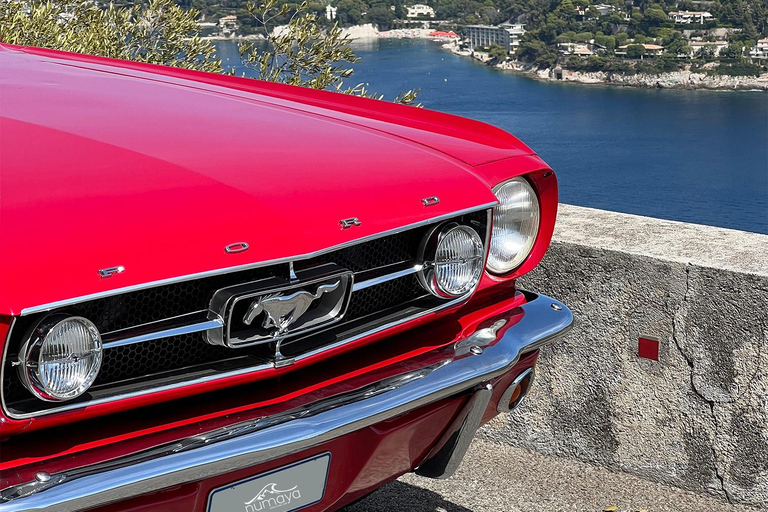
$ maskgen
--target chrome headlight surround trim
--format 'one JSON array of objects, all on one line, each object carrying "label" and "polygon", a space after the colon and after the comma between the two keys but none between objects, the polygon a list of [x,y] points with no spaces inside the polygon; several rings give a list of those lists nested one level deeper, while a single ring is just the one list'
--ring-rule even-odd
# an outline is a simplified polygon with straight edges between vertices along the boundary
[{"label": "chrome headlight surround trim", "polygon": [[[75,399],[85,393],[93,383],[98,375],[103,358],[103,346],[100,333],[94,324],[87,318],[60,313],[47,316],[40,320],[31,331],[19,350],[18,371],[19,377],[24,387],[38,399],[48,402],[61,402]],[[85,381],[77,388],[64,396],[53,393],[46,386],[40,377],[40,357],[43,347],[52,331],[62,323],[73,321],[82,324],[91,337],[96,355],[96,361],[89,370]]]},{"label": "chrome headlight surround trim", "polygon": [[[437,297],[444,299],[452,299],[465,296],[475,290],[481,280],[483,271],[483,262],[485,258],[486,249],[482,239],[475,230],[468,226],[453,222],[436,225],[422,240],[419,250],[419,257],[422,264],[417,276],[422,286],[428,291]],[[475,257],[480,263],[473,279],[472,285],[459,293],[452,293],[443,286],[437,276],[436,267],[440,262],[436,262],[436,254],[440,245],[451,232],[462,231],[468,234],[472,242],[479,247],[479,252]]]},{"label": "chrome headlight surround trim", "polygon": [[[503,276],[512,272],[521,266],[532,252],[537,240],[541,226],[541,205],[536,188],[531,184],[529,180],[522,176],[518,176],[502,182],[493,187],[492,191],[499,201],[498,205],[494,206],[492,215],[493,219],[490,236],[488,242],[488,255],[486,263],[486,268],[489,273],[496,276]],[[504,205],[498,197],[499,191],[512,183],[520,183],[527,189],[529,196],[534,202],[536,219],[535,232],[531,235],[529,240],[521,251],[520,250],[510,263],[503,267],[494,264],[493,247],[494,235],[497,229],[496,215]]]}]

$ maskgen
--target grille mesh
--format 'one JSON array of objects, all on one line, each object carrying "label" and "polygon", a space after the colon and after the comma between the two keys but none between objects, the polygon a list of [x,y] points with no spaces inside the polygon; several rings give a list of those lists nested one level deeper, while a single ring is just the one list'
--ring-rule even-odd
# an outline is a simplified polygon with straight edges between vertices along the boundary
[{"label": "grille mesh", "polygon": [[113,331],[206,309],[215,291],[220,288],[265,278],[274,275],[288,275],[288,265],[279,265],[274,267],[261,268],[172,284],[124,294],[88,302],[68,308],[74,313],[90,319],[102,333]]},{"label": "grille mesh", "polygon": [[[214,293],[221,288],[273,276],[288,277],[288,264],[281,264],[209,277],[152,288],[87,302],[68,307],[63,312],[83,316],[90,319],[102,333],[113,331],[206,309]],[[104,350],[103,365],[93,389],[106,388],[115,383],[138,378],[143,381],[189,367],[201,367],[244,356],[269,356],[269,347],[261,346],[234,350],[206,343],[202,333],[193,333]],[[426,226],[372,240],[295,263],[296,271],[331,262],[357,273],[417,258],[420,241],[431,226]],[[352,295],[350,304],[341,326],[363,319],[385,310],[391,310],[426,294],[413,275],[356,291]],[[14,359],[27,331],[46,314],[17,318],[5,363],[5,373],[2,385],[6,404],[28,400],[32,395],[20,384],[15,368],[10,367],[10,361]],[[464,216],[458,220],[462,223],[473,225],[484,239],[486,212],[482,211]],[[254,359],[246,358],[244,364],[252,366]]]},{"label": "grille mesh", "polygon": [[416,229],[389,236],[380,238],[328,253],[321,256],[296,263],[296,269],[307,268],[329,262],[333,262],[354,272],[358,272],[413,259],[416,255],[422,237],[425,229]]},{"label": "grille mesh", "polygon": [[211,345],[205,342],[201,333],[192,333],[184,335],[149,341],[140,344],[128,345],[111,349],[105,351],[101,370],[94,385],[96,386],[161,372],[175,370],[208,362],[226,359],[233,356],[232,350],[225,347]]}]

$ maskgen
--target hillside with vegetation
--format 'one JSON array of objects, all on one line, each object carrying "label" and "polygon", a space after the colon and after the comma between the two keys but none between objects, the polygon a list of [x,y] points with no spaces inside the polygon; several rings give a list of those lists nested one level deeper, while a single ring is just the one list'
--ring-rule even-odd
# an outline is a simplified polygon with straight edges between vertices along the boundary
[{"label": "hillside with vegetation", "polygon": [[[337,8],[337,20],[341,26],[369,23],[388,25],[406,16],[406,4],[423,3],[435,8],[435,20],[446,20],[459,24],[497,24],[514,18],[523,21],[536,38],[551,43],[557,36],[570,31],[580,33],[588,31],[608,33],[627,22],[618,14],[622,11],[632,13],[628,31],[651,35],[656,30],[669,27],[667,12],[675,10],[705,10],[711,12],[714,18],[710,27],[742,28],[744,40],[754,40],[768,35],[768,4],[763,0],[695,0],[667,1],[623,0],[441,0],[415,0],[411,2],[400,0],[314,0],[309,3],[309,10],[322,15],[329,4]],[[176,0],[182,8],[193,8],[212,20],[229,15],[237,15],[244,32],[254,31],[256,24],[248,20],[247,0]],[[611,5],[617,10],[610,15],[602,16],[595,10],[589,13],[586,20],[578,18],[576,8],[581,7],[588,11],[591,4]],[[139,0],[132,3],[146,3]]]},{"label": "hillside with vegetation", "polygon": [[[525,32],[513,49],[483,48],[470,47],[471,52],[488,51],[491,63],[499,64],[509,60],[537,69],[561,68],[574,71],[624,74],[647,73],[667,73],[685,69],[714,75],[757,76],[765,71],[768,53],[757,58],[754,53],[759,41],[768,37],[768,3],[764,0],[448,0],[419,0],[408,2],[401,0],[312,0],[302,4],[307,12],[315,13],[318,25],[329,27],[336,23],[343,27],[371,23],[384,30],[410,23],[422,22],[462,31],[462,27],[475,24],[494,25],[505,23],[523,24]],[[201,14],[201,20],[218,29],[223,18],[235,16],[237,36],[263,32],[258,19],[249,14],[248,0],[176,0],[182,8],[198,10]],[[434,18],[406,18],[407,8],[418,1],[434,9]],[[707,19],[682,23],[674,18],[674,12],[707,12]],[[278,0],[287,7],[282,15],[272,20],[273,25],[287,24],[297,4]],[[325,19],[328,5],[334,8],[334,20]],[[235,35],[233,28],[226,35]]]},{"label": "hillside with vegetation", "polygon": [[[758,75],[763,66],[750,60],[749,53],[756,45],[758,40],[766,37],[768,10],[763,2],[740,0],[690,1],[664,3],[639,1],[629,5],[619,0],[607,0],[599,4],[604,15],[587,2],[575,0],[561,0],[555,8],[549,0],[513,0],[513,4],[505,14],[512,18],[525,21],[527,31],[515,55],[516,60],[533,64],[541,68],[561,65],[569,69],[592,71],[663,73],[677,70],[686,66],[701,67],[715,73],[742,75]],[[712,16],[704,23],[678,24],[672,18],[670,13],[681,11],[708,12]],[[586,46],[593,53],[587,58],[572,56],[561,50],[569,44]],[[647,48],[660,47],[652,56]]]},{"label": "hillside with vegetation", "polygon": [[[558,65],[575,70],[627,73],[640,72],[670,72],[686,66],[705,67],[709,73],[742,74],[759,74],[763,63],[750,59],[750,52],[760,39],[768,36],[768,4],[763,0],[486,0],[417,0],[434,8],[435,17],[423,21],[446,23],[460,30],[463,25],[482,24],[494,25],[509,21],[524,24],[526,31],[512,57],[516,60],[540,68],[551,68]],[[402,0],[314,0],[306,5],[309,12],[316,12],[320,24],[332,24],[324,17],[327,4],[335,8],[336,22],[343,26],[371,23],[386,31],[406,19],[407,4]],[[248,15],[247,0],[178,0],[180,7],[199,10],[206,20],[214,22],[225,16],[237,16],[239,33],[245,35],[259,32],[259,21]],[[705,11],[712,15],[703,23],[677,24],[670,14],[676,11]],[[289,11],[274,23],[288,22],[292,5],[288,3]],[[572,51],[580,45],[590,49],[575,57]],[[507,59],[495,49],[494,62]],[[649,45],[663,47],[663,51],[648,52]]]},{"label": "hillside with vegetation", "polygon": [[[329,1],[321,0],[307,1],[307,11],[317,14],[319,23],[330,25],[324,17],[326,6],[330,4],[337,8],[336,15],[336,21],[342,26],[349,26],[367,23],[373,23],[383,30],[390,29],[396,19],[402,19],[406,18],[405,2],[401,0],[333,0]],[[253,17],[249,15],[248,0],[177,0],[177,4],[184,8],[191,8],[200,12],[205,20],[209,20],[214,22],[223,17],[233,15],[237,17],[240,34],[247,35],[259,32],[260,25]],[[300,2],[280,2],[288,5],[289,11],[274,21],[287,24],[293,10],[298,6]]]}]

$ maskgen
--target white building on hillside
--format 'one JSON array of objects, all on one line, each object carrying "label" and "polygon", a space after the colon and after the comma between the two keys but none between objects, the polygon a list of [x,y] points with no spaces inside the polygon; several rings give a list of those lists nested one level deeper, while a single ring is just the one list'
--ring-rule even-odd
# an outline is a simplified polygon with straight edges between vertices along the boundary
[{"label": "white building on hillside", "polygon": [[472,49],[480,47],[489,47],[493,45],[498,45],[504,47],[508,52],[515,51],[519,45],[521,36],[526,32],[523,24],[515,24],[505,23],[499,26],[473,25],[464,27],[466,35]]},{"label": "white building on hillside", "polygon": [[697,55],[703,48],[710,47],[712,48],[714,57],[718,57],[721,51],[728,46],[727,41],[716,41],[712,42],[702,41],[691,41],[689,45],[692,49],[691,54],[692,57]]},{"label": "white building on hillside", "polygon": [[[638,44],[641,46],[645,49],[646,55],[654,56],[658,56],[662,54],[664,50],[664,46],[654,44]],[[630,43],[618,47],[615,51],[616,55],[627,55],[627,48],[632,45],[639,45],[636,43]]]},{"label": "white building on hillside", "polygon": [[602,16],[606,16],[610,14],[612,12],[616,10],[615,7],[607,4],[595,4],[597,5],[592,5],[592,8],[596,9],[600,14]]},{"label": "white building on hillside", "polygon": [[748,53],[752,59],[768,59],[768,39],[762,39],[757,41],[756,46]]},{"label": "white building on hillside", "polygon": [[426,17],[435,18],[435,10],[431,7],[427,5],[421,4],[415,4],[411,6],[406,6],[407,10],[407,18],[422,18]]},{"label": "white building on hillside", "polygon": [[669,13],[669,17],[677,24],[703,24],[707,21],[713,18],[711,13],[703,11],[674,11]]},{"label": "white building on hillside", "polygon": [[226,36],[234,36],[238,28],[237,16],[233,15],[229,15],[219,19],[219,27],[221,35]]},{"label": "white building on hillside", "polygon": [[583,43],[558,43],[558,51],[563,54],[568,55],[576,55],[582,57],[588,57],[594,55],[594,51],[591,49],[589,44]]},{"label": "white building on hillside", "polygon": [[329,3],[326,7],[326,12],[325,16],[327,20],[335,20],[337,16],[337,7],[332,7]]}]

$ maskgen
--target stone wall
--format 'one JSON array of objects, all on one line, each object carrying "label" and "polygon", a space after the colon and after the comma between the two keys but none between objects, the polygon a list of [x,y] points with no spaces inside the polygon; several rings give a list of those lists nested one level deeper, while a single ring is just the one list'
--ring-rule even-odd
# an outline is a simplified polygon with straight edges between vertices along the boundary
[{"label": "stone wall", "polygon": [[[549,454],[592,462],[691,490],[715,494],[730,501],[768,508],[768,236],[750,233],[561,205],[554,243],[540,267],[519,281],[521,287],[556,297],[572,308],[577,324],[564,340],[542,350],[534,387],[527,401],[513,414],[500,416],[484,428],[480,435]],[[638,336],[652,336],[660,340],[659,361],[637,357]]]}]

